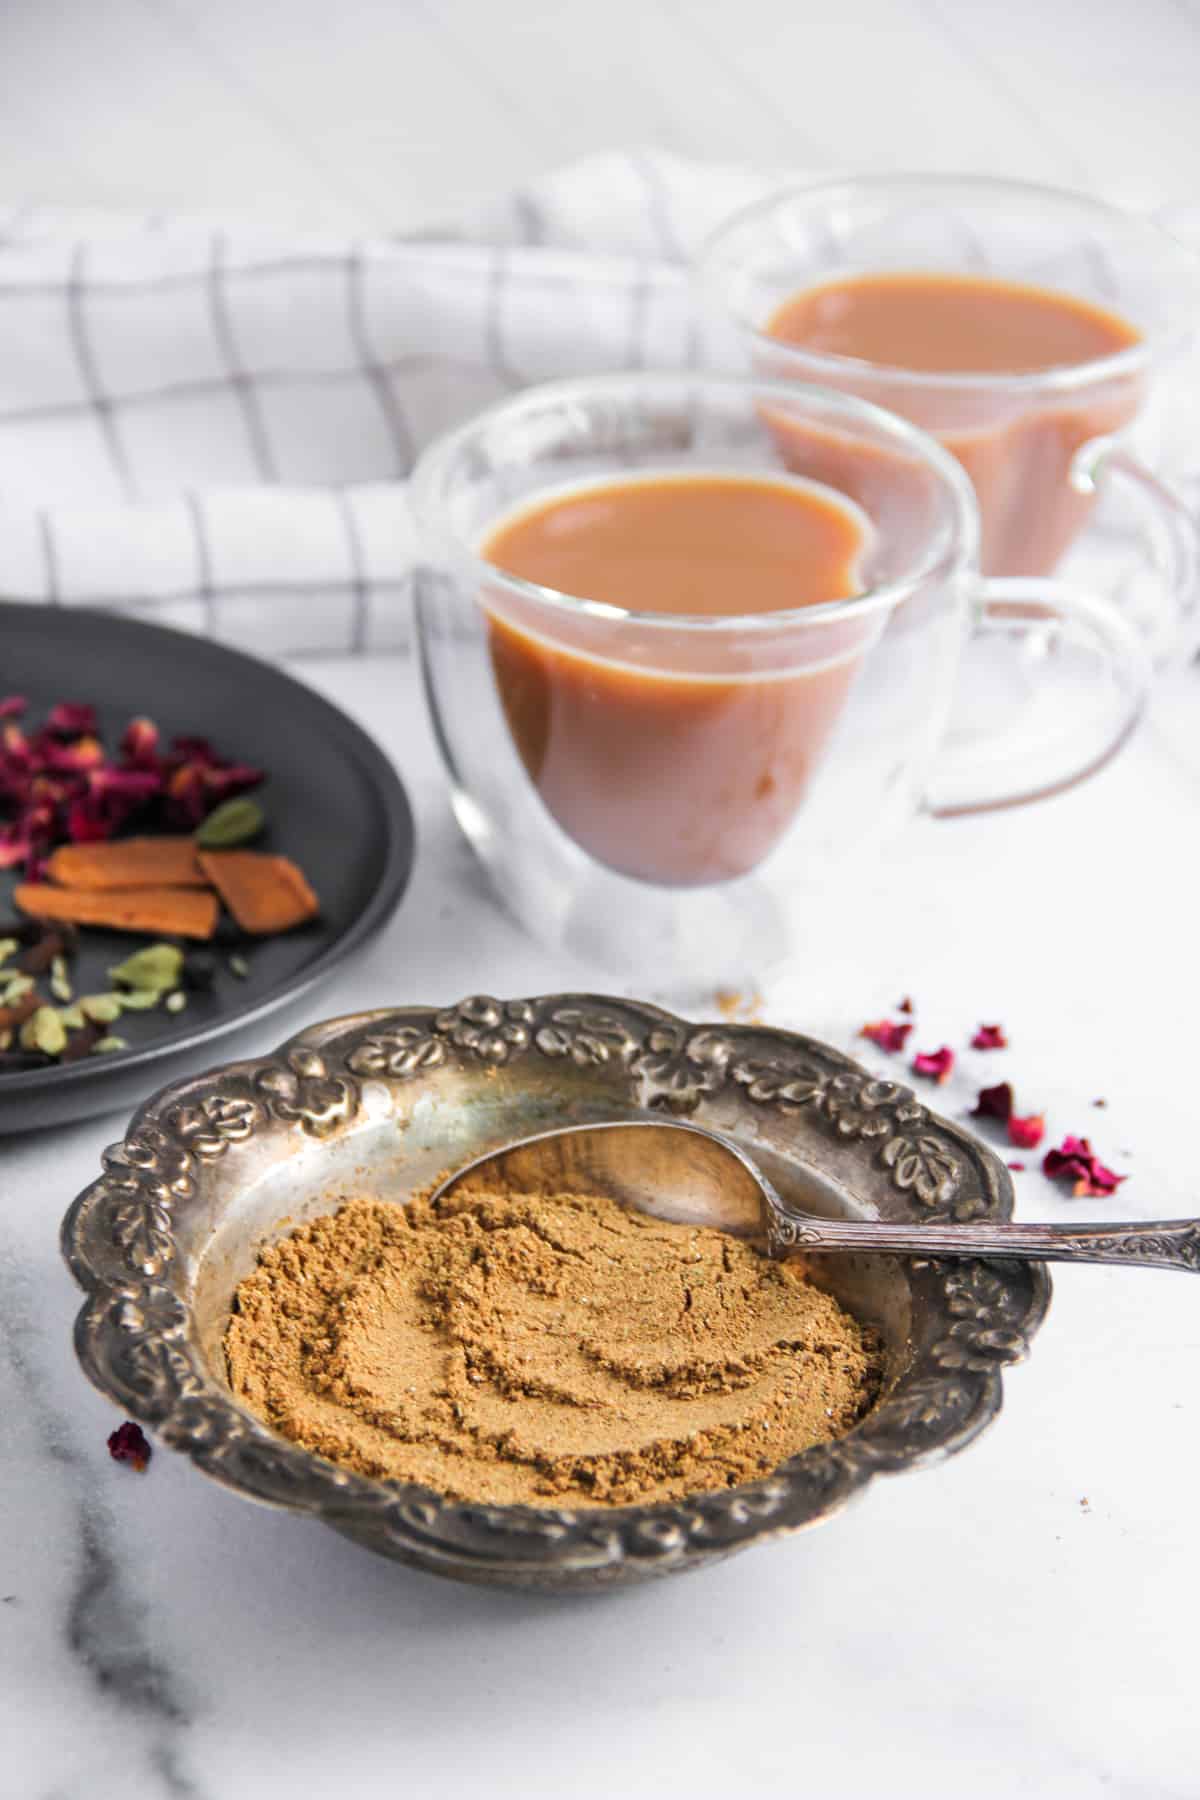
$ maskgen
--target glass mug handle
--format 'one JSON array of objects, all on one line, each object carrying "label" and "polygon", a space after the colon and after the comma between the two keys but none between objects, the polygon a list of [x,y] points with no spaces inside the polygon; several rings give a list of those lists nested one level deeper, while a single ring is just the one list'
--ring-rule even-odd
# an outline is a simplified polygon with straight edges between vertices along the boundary
[{"label": "glass mug handle", "polygon": [[1157,664],[1181,658],[1197,647],[1195,642],[1198,625],[1197,567],[1200,562],[1200,525],[1174,491],[1112,437],[1098,437],[1084,444],[1074,456],[1069,479],[1076,492],[1088,496],[1096,494],[1107,478],[1123,479],[1146,516],[1152,562],[1157,574],[1157,602],[1147,630],[1151,659]]},{"label": "glass mug handle", "polygon": [[[1103,767],[1128,738],[1143,711],[1153,670],[1145,641],[1111,602],[1053,578],[979,578],[974,627],[967,645],[954,702],[961,718],[966,700],[974,710],[971,728],[944,741],[926,789],[924,810],[942,818],[1014,806],[1064,791]],[[1002,712],[1003,724],[978,728],[978,715]]]}]

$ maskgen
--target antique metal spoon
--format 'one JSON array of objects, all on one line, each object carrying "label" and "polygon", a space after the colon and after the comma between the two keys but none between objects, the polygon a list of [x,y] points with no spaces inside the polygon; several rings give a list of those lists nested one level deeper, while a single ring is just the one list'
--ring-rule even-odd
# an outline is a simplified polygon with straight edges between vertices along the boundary
[{"label": "antique metal spoon", "polygon": [[442,1181],[432,1196],[439,1199],[467,1181],[481,1187],[490,1173],[519,1189],[600,1193],[664,1217],[746,1233],[765,1231],[770,1252],[874,1251],[922,1256],[1021,1257],[1037,1260],[1132,1264],[1200,1271],[1200,1219],[1067,1225],[1040,1223],[917,1223],[818,1216],[790,1207],[739,1145],[720,1134],[687,1122],[621,1121],[555,1129],[525,1138],[473,1160]]}]

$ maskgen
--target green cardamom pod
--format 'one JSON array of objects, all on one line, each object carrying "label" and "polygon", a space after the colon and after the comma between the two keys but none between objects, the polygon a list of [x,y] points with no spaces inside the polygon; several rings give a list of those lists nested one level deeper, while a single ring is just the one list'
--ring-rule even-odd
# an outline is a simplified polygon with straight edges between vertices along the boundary
[{"label": "green cardamom pod", "polygon": [[73,994],[66,958],[60,955],[54,957],[51,966],[50,988],[55,999],[60,1002],[66,1004],[72,1000]]},{"label": "green cardamom pod", "polygon": [[21,1028],[20,1041],[23,1048],[52,1056],[58,1056],[66,1046],[67,1032],[57,1012],[49,1006],[41,1006],[27,1019]]},{"label": "green cardamom pod", "polygon": [[247,797],[237,797],[222,803],[203,821],[194,834],[196,844],[202,849],[231,848],[251,841],[263,831],[266,821],[262,810],[255,801]]},{"label": "green cardamom pod", "polygon": [[121,998],[114,994],[82,996],[76,1004],[86,1019],[98,1025],[105,1025],[113,1023],[119,1018],[122,1010]]},{"label": "green cardamom pod", "polygon": [[119,986],[135,990],[148,989],[158,993],[171,989],[179,984],[183,961],[183,951],[177,946],[160,941],[139,951],[109,970],[110,979]]},{"label": "green cardamom pod", "polygon": [[127,990],[112,996],[118,1003],[120,1011],[150,1010],[158,1005],[164,991],[163,989],[144,987]]},{"label": "green cardamom pod", "polygon": [[127,1040],[115,1035],[110,1034],[97,1041],[92,1047],[92,1054],[102,1054],[113,1053],[128,1048]]}]

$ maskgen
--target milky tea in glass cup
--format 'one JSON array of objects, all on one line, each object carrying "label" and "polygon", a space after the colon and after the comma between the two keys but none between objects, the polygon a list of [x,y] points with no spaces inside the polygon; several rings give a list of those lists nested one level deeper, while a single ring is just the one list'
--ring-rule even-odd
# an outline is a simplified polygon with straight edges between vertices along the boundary
[{"label": "milky tea in glass cup", "polygon": [[815,382],[874,401],[926,429],[955,454],[972,478],[981,515],[980,567],[987,576],[1044,576],[1056,570],[1091,515],[1097,484],[1123,483],[1162,577],[1127,603],[1159,660],[1190,652],[1196,641],[1195,528],[1189,514],[1128,447],[1132,435],[1153,442],[1165,400],[1164,372],[1193,335],[1200,301],[1200,261],[1154,224],[1084,196],[1003,180],[899,175],[826,181],[783,192],[743,211],[715,233],[699,262],[705,288],[739,328],[753,370],[763,378]]},{"label": "milky tea in glass cup", "polygon": [[[418,580],[417,620],[426,689],[458,819],[505,902],[536,936],[662,985],[705,963],[765,967],[803,938],[807,896],[832,884],[931,797],[951,811],[1053,792],[1100,765],[1127,734],[1144,696],[1147,662],[1137,640],[1111,607],[1048,582],[1033,620],[1026,590],[979,576],[977,504],[961,466],[926,434],[854,397],[783,382],[630,373],[529,389],[440,440],[419,461],[411,496],[426,555]],[[1055,688],[1064,668],[1048,663],[1043,725],[938,758],[965,641],[986,634],[1016,655],[1050,617],[1072,655],[1069,691]]]}]

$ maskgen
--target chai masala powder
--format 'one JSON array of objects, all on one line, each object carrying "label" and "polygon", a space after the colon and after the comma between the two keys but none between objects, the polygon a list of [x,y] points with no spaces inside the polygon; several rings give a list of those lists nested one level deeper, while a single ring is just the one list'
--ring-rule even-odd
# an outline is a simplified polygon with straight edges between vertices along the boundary
[{"label": "chai masala powder", "polygon": [[371,1476],[421,1483],[453,1498],[496,1503],[595,1505],[668,1500],[758,1479],[801,1450],[843,1434],[863,1415],[878,1389],[881,1363],[877,1340],[807,1278],[798,1262],[781,1263],[719,1230],[665,1222],[596,1196],[461,1190],[433,1206],[421,1197],[404,1206],[354,1198],[262,1252],[256,1270],[239,1285],[225,1343],[231,1385],[238,1397],[282,1434],[344,1466]]}]

